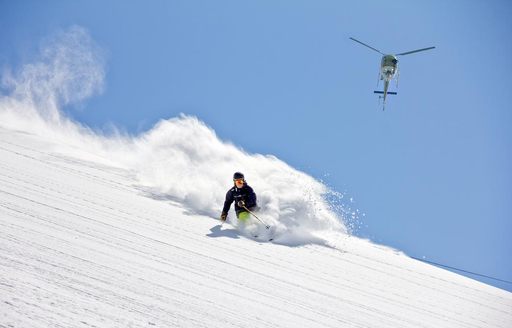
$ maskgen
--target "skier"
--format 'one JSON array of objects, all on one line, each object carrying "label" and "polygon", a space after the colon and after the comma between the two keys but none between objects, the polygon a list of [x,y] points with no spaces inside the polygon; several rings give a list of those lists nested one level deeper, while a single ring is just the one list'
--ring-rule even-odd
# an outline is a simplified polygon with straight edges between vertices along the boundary
[{"label": "skier", "polygon": [[235,202],[235,210],[237,218],[241,221],[245,223],[249,217],[249,212],[247,212],[247,209],[251,211],[257,207],[256,199],[256,195],[251,187],[246,182],[243,174],[239,172],[235,172],[233,176],[234,186],[227,192],[225,201],[220,220],[224,221],[226,220],[228,212],[232,203]]}]

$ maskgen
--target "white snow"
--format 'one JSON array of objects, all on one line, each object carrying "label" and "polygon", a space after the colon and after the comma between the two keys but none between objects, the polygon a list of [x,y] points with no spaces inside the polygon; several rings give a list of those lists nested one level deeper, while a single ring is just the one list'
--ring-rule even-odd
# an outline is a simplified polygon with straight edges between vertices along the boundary
[{"label": "white snow", "polygon": [[[139,136],[104,136],[73,122],[62,114],[61,107],[83,99],[101,89],[104,74],[93,43],[81,29],[75,28],[51,42],[50,48],[58,51],[44,51],[40,61],[26,66],[2,81],[9,91],[0,97],[0,327],[382,327],[512,327],[512,293],[470,279],[414,260],[397,251],[349,236],[344,221],[324,199],[329,190],[326,186],[274,157],[250,154],[217,138],[213,130],[195,118],[186,116],[162,121],[150,131]],[[258,194],[261,207],[260,216],[277,228],[274,242],[263,241],[267,237],[251,238],[248,230],[262,229],[255,223],[242,230],[233,219],[222,225],[217,219],[234,171],[243,171]]]},{"label": "white snow", "polygon": [[327,246],[308,244],[293,246],[256,241],[246,237],[233,226],[204,215],[194,214],[181,203],[168,199],[150,196],[142,189],[130,171],[56,152],[58,145],[28,133],[0,128],[0,327],[316,327],[509,327],[512,322],[512,294],[411,259],[402,254],[341,233],[332,233]]}]

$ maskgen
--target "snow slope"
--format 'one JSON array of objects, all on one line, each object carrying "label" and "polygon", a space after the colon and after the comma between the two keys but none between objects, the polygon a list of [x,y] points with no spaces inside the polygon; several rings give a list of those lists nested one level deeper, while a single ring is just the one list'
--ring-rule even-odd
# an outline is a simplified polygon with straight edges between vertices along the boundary
[{"label": "snow slope", "polygon": [[[117,133],[106,136],[74,122],[62,111],[102,90],[104,74],[103,62],[93,41],[83,29],[74,27],[46,40],[40,58],[16,71],[3,73],[0,97],[0,327],[426,327],[512,327],[512,294],[409,258],[399,252],[352,237],[348,232],[358,214],[339,200],[344,196],[332,192],[325,185],[274,157],[248,153],[216,137],[215,132],[197,119],[185,116],[159,122],[153,129],[138,136],[127,136]],[[259,215],[276,228],[274,242],[267,242],[256,223],[242,229],[233,218],[223,225],[217,220],[233,171],[242,170],[258,194],[261,209]],[[258,231],[260,240],[248,236]]]},{"label": "snow slope", "polygon": [[512,323],[512,294],[504,291],[411,259],[402,254],[341,233],[333,233],[326,244],[308,243],[298,246],[255,241],[246,237],[231,224],[223,224],[210,216],[194,214],[181,203],[146,192],[132,172],[97,160],[97,154],[75,156],[80,150],[26,132],[0,128],[0,327],[474,327],[510,327]]}]

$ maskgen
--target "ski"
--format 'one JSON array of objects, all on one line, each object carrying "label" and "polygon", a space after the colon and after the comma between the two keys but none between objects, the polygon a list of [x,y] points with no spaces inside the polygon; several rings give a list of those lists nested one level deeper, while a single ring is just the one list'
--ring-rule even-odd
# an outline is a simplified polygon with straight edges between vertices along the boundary
[{"label": "ski", "polygon": [[[274,240],[274,237],[275,229],[270,229],[271,227],[272,226],[268,225],[264,227],[268,230],[267,239],[265,239],[269,242]],[[258,240],[258,239],[260,236],[260,234],[254,234],[253,237],[254,238]]]}]

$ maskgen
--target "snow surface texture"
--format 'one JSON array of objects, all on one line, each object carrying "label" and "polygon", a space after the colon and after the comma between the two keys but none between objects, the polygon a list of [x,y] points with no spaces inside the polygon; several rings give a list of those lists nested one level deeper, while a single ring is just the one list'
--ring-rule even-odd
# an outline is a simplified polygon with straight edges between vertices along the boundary
[{"label": "snow surface texture", "polygon": [[[345,226],[334,211],[343,212],[344,208],[340,206],[334,209],[326,200],[326,196],[338,196],[324,185],[307,175],[292,168],[275,157],[249,154],[231,144],[218,139],[214,131],[195,118],[184,116],[159,122],[153,129],[139,136],[123,136],[118,133],[107,137],[73,122],[62,114],[61,107],[80,101],[102,89],[104,75],[101,57],[94,43],[83,29],[76,27],[49,40],[44,44],[39,61],[24,66],[18,73],[9,73],[3,82],[9,92],[0,99],[0,118],[4,126],[50,138],[63,147],[62,151],[89,160],[92,155],[98,162],[123,168],[133,174],[139,186],[149,197],[172,200],[180,203],[192,213],[219,217],[227,190],[233,186],[232,176],[235,171],[243,171],[248,182],[257,192],[260,208],[259,213],[266,223],[275,226],[281,241],[288,244],[326,243],[325,237],[333,233],[347,232]],[[82,149],[87,152],[83,155],[78,149]],[[237,222],[232,212],[233,223]]]},{"label": "snow surface texture", "polygon": [[[330,192],[326,186],[274,157],[249,154],[217,138],[214,132],[197,119],[185,116],[161,122],[142,136],[102,135],[71,121],[62,114],[61,108],[80,101],[102,90],[104,73],[101,54],[85,31],[77,26],[46,41],[40,59],[17,72],[4,74],[0,113],[0,327],[402,327],[512,327],[512,293],[501,290],[411,259],[401,253],[349,236],[344,223],[324,198]],[[259,195],[261,217],[277,228],[275,241],[269,243],[249,236],[262,226],[236,227],[236,219],[222,225],[217,220],[233,171],[242,170]]]}]

